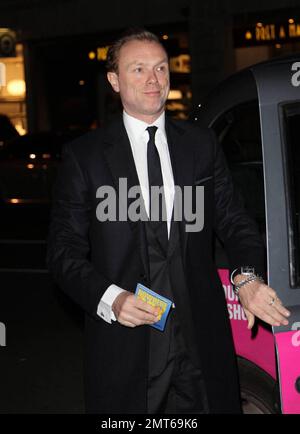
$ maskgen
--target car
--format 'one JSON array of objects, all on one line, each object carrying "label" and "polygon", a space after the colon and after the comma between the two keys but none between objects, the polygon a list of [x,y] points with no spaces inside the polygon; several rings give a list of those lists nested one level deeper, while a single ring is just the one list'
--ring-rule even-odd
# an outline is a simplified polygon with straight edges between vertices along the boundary
[{"label": "car", "polygon": [[217,86],[205,100],[199,104],[192,116],[192,121],[214,130],[224,150],[234,183],[240,191],[249,214],[255,219],[265,244],[268,284],[275,289],[282,302],[291,312],[288,326],[270,327],[261,321],[257,321],[257,326],[251,333],[247,328],[246,317],[231,284],[226,255],[220,242],[216,240],[216,260],[225,293],[239,367],[241,390],[244,413],[271,413],[300,414],[300,211],[300,54],[294,54],[251,66],[233,75]]},{"label": "car", "polygon": [[[51,204],[52,189],[60,163],[62,148],[65,143],[74,139],[84,133],[82,130],[60,132],[49,131],[27,134],[8,141],[0,150],[0,241],[9,239],[14,240],[45,240],[48,229]],[[13,262],[13,256],[9,262]]]},{"label": "car", "polygon": [[78,136],[77,132],[51,132],[46,131],[17,137],[17,138],[8,142],[6,146],[0,149],[0,200],[2,204],[11,205],[50,204],[52,187],[60,160],[62,147],[64,143],[70,141]]}]

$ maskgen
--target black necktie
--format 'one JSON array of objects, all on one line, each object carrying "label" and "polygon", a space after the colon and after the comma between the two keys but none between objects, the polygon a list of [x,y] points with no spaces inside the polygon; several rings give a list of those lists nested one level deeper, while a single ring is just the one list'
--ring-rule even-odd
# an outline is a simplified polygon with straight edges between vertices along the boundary
[{"label": "black necktie", "polygon": [[[149,139],[147,147],[148,179],[149,177],[149,217],[150,215],[149,223],[154,230],[160,243],[166,252],[167,248],[168,238],[167,232],[166,209],[165,197],[164,193],[160,195],[157,201],[158,195],[154,193],[153,188],[151,191],[151,187],[163,187],[163,182],[160,159],[155,143],[155,134],[157,130],[157,126],[152,126],[147,128],[149,135]],[[153,220],[153,218],[158,217],[157,221]]]}]

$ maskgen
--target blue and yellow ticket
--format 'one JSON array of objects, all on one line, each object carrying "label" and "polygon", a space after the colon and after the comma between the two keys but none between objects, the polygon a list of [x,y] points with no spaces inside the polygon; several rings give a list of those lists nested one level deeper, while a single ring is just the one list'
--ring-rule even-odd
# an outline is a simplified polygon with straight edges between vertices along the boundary
[{"label": "blue and yellow ticket", "polygon": [[172,301],[164,297],[139,283],[138,282],[135,293],[136,297],[155,307],[159,307],[160,310],[158,318],[159,318],[157,322],[150,325],[153,327],[162,331],[164,330],[166,322],[170,309],[172,305]]}]

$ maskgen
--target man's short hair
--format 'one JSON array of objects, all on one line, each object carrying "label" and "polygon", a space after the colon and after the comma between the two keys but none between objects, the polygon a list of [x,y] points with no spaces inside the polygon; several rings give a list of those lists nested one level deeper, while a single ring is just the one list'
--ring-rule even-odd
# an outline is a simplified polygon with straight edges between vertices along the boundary
[{"label": "man's short hair", "polygon": [[139,28],[131,28],[124,33],[123,33],[121,37],[114,42],[109,48],[107,55],[106,68],[108,72],[113,72],[118,73],[118,69],[119,55],[121,48],[128,42],[136,40],[137,41],[143,41],[154,42],[162,46],[162,48],[166,51],[163,45],[159,39],[157,35],[145,29]]}]

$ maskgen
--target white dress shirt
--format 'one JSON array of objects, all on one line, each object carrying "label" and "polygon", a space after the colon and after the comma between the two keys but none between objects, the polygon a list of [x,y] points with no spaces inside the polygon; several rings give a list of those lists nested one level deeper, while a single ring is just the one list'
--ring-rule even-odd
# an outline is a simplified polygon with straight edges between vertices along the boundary
[{"label": "white dress shirt", "polygon": [[[170,157],[165,128],[165,113],[163,112],[157,120],[152,124],[148,124],[129,115],[124,110],[123,115],[124,124],[129,139],[141,189],[147,215],[149,216],[149,186],[147,160],[147,146],[149,139],[149,134],[146,128],[150,126],[155,126],[158,128],[155,135],[155,143],[159,154],[161,165],[166,204],[168,238],[170,233],[171,219],[173,208],[175,190],[174,181]],[[98,306],[97,313],[100,317],[109,323],[116,320],[115,316],[111,308],[116,297],[124,290],[116,285],[112,284],[107,289],[101,299]]]}]

